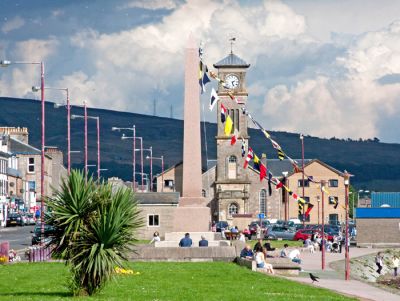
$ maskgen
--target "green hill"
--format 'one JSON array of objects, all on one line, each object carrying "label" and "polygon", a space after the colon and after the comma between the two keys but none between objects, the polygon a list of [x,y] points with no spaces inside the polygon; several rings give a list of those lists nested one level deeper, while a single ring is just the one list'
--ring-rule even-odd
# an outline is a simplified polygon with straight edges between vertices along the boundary
[{"label": "green hill", "polygon": [[[183,126],[182,120],[100,109],[88,108],[88,114],[92,116],[99,116],[101,127],[101,153],[102,167],[109,170],[102,172],[103,177],[117,176],[127,180],[131,180],[132,148],[132,140],[121,140],[121,133],[111,132],[111,127],[130,127],[135,123],[137,135],[143,137],[144,147],[153,146],[153,156],[165,156],[166,168],[182,160]],[[378,191],[399,191],[400,183],[400,144],[393,144],[381,143],[376,140],[359,141],[332,139],[322,139],[315,137],[305,136],[305,158],[317,158],[340,170],[347,170],[356,176],[351,181],[357,188]],[[41,109],[40,102],[35,100],[8,98],[0,98],[0,126],[13,126],[28,127],[30,135],[30,144],[40,148],[40,115]],[[52,102],[46,102],[46,146],[57,146],[66,153],[66,108],[55,108]],[[300,135],[286,132],[271,132],[272,136],[292,158],[301,158]],[[260,131],[250,128],[249,133],[251,137],[250,145],[258,154],[267,153],[269,158],[277,158],[276,152]],[[71,120],[72,144],[72,150],[83,150],[83,119]],[[217,129],[215,123],[206,123],[208,159],[216,159],[216,149],[215,138]],[[96,125],[94,120],[89,120],[89,164],[96,164]],[[72,154],[73,167],[82,168],[83,158],[82,154]],[[204,137],[202,132],[203,166],[206,165]],[[160,171],[160,161],[154,161],[154,174]],[[74,107],[71,113],[83,115],[83,109]],[[145,172],[149,171],[149,166],[145,165]],[[138,159],[137,169],[140,163]]]}]

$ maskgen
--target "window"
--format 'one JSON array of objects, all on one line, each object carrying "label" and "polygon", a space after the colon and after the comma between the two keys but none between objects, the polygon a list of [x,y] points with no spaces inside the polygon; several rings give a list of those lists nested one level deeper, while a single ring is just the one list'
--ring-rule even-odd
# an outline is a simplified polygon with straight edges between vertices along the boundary
[{"label": "window", "polygon": [[36,188],[36,184],[35,181],[28,181],[28,191],[33,192],[35,192]]},{"label": "window", "polygon": [[174,186],[174,181],[169,179],[170,180],[164,180],[164,187],[168,187],[173,188]]},{"label": "window", "polygon": [[338,187],[338,180],[336,179],[330,179],[328,182],[328,186],[331,187]]},{"label": "window", "polygon": [[28,159],[28,173],[34,173],[35,171],[35,158],[31,157],[29,158]]},{"label": "window", "polygon": [[202,189],[202,197],[206,197],[206,190]]},{"label": "window", "polygon": [[[310,180],[306,179],[304,181],[304,187],[309,187],[309,181]],[[299,180],[298,181],[298,187],[303,187],[303,180],[301,179]]]},{"label": "window", "polygon": [[329,196],[329,204],[335,205],[338,201],[338,197],[334,196]]},{"label": "window", "polygon": [[267,214],[266,213],[266,205],[267,193],[265,189],[261,189],[259,195],[259,213]]},{"label": "window", "polygon": [[149,215],[148,216],[148,226],[151,227],[158,227],[159,225],[159,215],[151,214]]},{"label": "window", "polygon": [[236,179],[237,173],[237,158],[233,155],[228,158],[228,164],[227,173],[228,179]]},{"label": "window", "polygon": [[235,214],[238,214],[238,205],[235,203],[231,203],[228,208],[228,212],[230,217]]}]

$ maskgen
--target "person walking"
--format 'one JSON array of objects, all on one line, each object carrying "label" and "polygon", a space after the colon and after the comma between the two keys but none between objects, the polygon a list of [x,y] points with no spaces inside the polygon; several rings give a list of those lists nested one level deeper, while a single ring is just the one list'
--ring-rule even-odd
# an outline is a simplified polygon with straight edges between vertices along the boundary
[{"label": "person walking", "polygon": [[399,257],[396,255],[394,255],[392,259],[392,261],[394,272],[394,276],[397,277],[397,273],[399,265]]},{"label": "person walking", "polygon": [[381,271],[383,267],[383,257],[382,252],[378,252],[378,253],[375,258],[375,262],[378,268],[376,271],[378,274],[381,274]]}]

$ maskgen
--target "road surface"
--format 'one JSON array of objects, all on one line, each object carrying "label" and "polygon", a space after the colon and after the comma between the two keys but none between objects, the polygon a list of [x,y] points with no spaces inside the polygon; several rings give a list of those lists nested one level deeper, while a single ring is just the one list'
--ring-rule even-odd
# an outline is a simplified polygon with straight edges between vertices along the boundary
[{"label": "road surface", "polygon": [[34,227],[33,225],[29,226],[23,226],[25,227],[18,226],[2,228],[0,228],[0,241],[9,241],[10,245],[10,249],[19,250],[27,248],[27,247],[31,246],[31,243],[32,235],[31,231],[33,231]]}]

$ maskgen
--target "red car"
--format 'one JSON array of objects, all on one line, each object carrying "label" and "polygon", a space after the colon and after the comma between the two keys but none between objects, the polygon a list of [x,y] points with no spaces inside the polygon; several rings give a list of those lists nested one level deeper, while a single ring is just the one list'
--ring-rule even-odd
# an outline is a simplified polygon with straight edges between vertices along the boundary
[{"label": "red car", "polygon": [[[321,237],[322,235],[322,231],[313,229],[300,229],[302,230],[298,230],[295,234],[293,240],[305,240],[312,237],[313,233],[318,233]],[[325,236],[329,241],[333,241],[334,237],[333,236],[326,233],[325,232]]]}]

